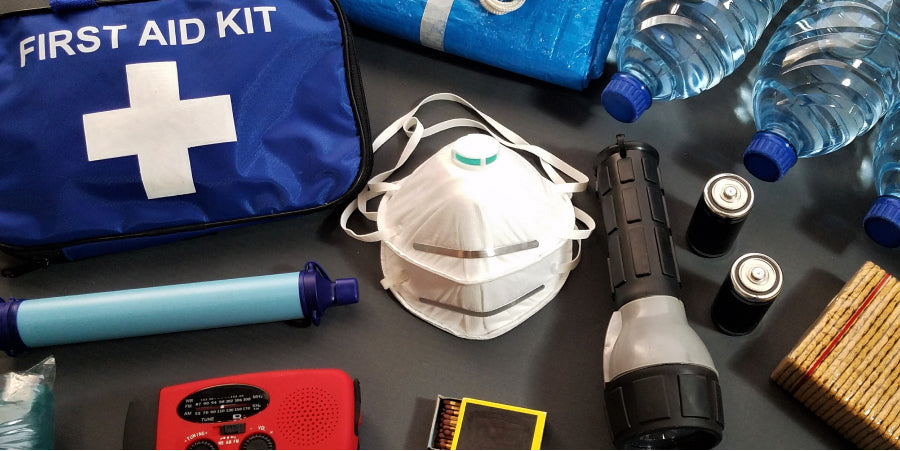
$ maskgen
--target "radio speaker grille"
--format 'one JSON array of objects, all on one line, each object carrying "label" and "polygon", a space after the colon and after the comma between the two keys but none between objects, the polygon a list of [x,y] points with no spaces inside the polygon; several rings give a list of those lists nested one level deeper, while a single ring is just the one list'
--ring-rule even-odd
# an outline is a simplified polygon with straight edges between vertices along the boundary
[{"label": "radio speaker grille", "polygon": [[[327,390],[317,387],[305,387],[295,391],[284,400],[279,407],[278,416],[278,427],[284,437],[291,442],[293,448],[313,448],[332,437],[336,433],[341,417],[341,408],[335,396]],[[278,448],[288,448],[283,445]]]}]

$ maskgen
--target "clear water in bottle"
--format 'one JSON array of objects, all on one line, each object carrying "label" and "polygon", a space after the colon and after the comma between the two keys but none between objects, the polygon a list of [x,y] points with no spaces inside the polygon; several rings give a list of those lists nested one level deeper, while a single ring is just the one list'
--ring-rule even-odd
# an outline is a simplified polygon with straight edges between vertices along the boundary
[{"label": "clear water in bottle", "polygon": [[887,247],[900,247],[900,104],[896,104],[884,118],[878,129],[877,140],[872,152],[872,175],[877,192],[879,196],[874,202],[864,220],[864,227],[868,235],[875,241]]},{"label": "clear water in bottle", "polygon": [[601,99],[608,112],[622,122],[633,122],[648,108],[653,100],[662,101],[691,97],[716,85],[744,61],[748,52],[755,46],[765,28],[786,0],[630,0],[625,5],[616,44],[616,58],[618,69],[603,92]]},{"label": "clear water in bottle", "polygon": [[753,96],[755,122],[758,130],[744,154],[746,168],[760,180],[778,181],[801,158],[825,154],[841,148],[873,127],[897,97],[900,90],[900,50],[897,33],[900,22],[900,4],[891,0],[807,0],[791,13],[775,31],[761,59]]}]

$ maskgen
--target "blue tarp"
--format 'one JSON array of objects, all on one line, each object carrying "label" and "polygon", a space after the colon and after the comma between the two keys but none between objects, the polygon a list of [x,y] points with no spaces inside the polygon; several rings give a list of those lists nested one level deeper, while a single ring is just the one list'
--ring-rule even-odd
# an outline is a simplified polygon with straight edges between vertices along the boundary
[{"label": "blue tarp", "polygon": [[625,0],[526,0],[519,9],[504,15],[496,15],[486,10],[478,0],[338,0],[351,22],[469,59],[545,81],[575,89],[582,89],[602,74],[604,63],[615,35]]}]

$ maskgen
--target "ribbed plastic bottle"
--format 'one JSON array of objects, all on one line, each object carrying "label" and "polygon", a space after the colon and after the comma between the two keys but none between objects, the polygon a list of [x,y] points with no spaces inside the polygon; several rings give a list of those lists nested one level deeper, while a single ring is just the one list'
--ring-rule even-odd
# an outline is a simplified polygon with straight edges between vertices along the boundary
[{"label": "ribbed plastic bottle", "polygon": [[753,175],[762,180],[773,182],[782,178],[798,159],[826,154],[839,149],[872,128],[894,102],[900,91],[900,54],[897,35],[900,17],[900,0],[806,0],[786,18],[773,34],[759,64],[758,76],[753,89],[754,120],[758,131],[743,154],[744,164]]},{"label": "ribbed plastic bottle", "polygon": [[628,0],[624,8],[615,47],[618,70],[612,77],[601,95],[601,101],[607,111],[616,119],[623,122],[635,122],[654,101],[664,101],[691,97],[718,84],[724,77],[732,73],[745,59],[746,55],[756,44],[765,28],[786,0]]},{"label": "ribbed plastic bottle", "polygon": [[879,126],[876,144],[873,149],[872,174],[879,197],[875,200],[864,220],[864,227],[868,235],[876,242],[884,246],[892,248],[900,247],[900,104],[896,104],[886,115]]}]

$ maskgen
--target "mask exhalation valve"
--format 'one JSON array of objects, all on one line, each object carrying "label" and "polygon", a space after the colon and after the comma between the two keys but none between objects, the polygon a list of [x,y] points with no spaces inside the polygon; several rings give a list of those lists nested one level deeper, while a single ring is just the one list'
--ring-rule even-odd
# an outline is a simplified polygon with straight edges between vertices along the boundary
[{"label": "mask exhalation valve", "polygon": [[467,168],[483,167],[495,162],[498,156],[501,144],[491,136],[482,134],[470,134],[460,138],[452,144],[452,148],[451,152],[455,163]]}]

